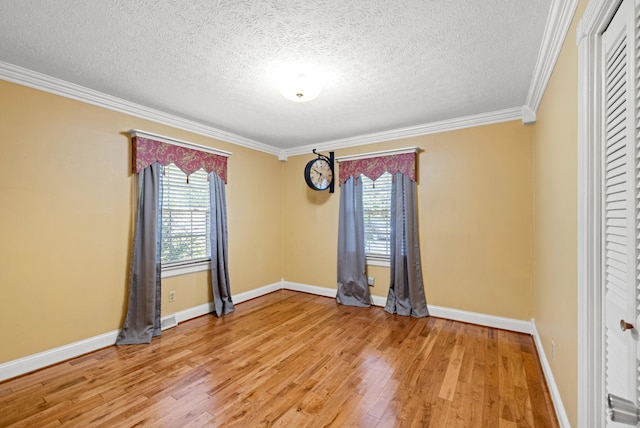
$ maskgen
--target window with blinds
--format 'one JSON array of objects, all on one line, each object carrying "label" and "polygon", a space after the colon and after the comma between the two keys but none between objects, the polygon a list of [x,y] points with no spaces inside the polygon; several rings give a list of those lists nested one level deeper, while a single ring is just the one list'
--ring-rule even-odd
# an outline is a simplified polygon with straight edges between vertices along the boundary
[{"label": "window with blinds", "polygon": [[374,182],[362,174],[361,176],[363,195],[363,206],[365,241],[365,251],[367,259],[374,260],[388,261],[390,256],[390,213],[392,176],[387,171]]},{"label": "window with blinds", "polygon": [[164,168],[164,173],[161,178],[162,182],[162,241],[161,262],[169,266],[193,263],[204,261],[210,258],[209,238],[210,216],[209,185],[206,171],[199,170],[190,175],[187,182],[186,174],[173,164],[170,164]]}]

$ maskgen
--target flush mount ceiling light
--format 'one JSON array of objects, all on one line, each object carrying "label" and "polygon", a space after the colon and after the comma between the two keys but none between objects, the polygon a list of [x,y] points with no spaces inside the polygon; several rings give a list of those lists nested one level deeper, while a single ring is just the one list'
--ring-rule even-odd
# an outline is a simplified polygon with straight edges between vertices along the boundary
[{"label": "flush mount ceiling light", "polygon": [[295,102],[305,102],[313,100],[319,95],[322,86],[319,79],[306,73],[296,73],[282,78],[279,84],[280,91],[283,96],[288,99]]}]

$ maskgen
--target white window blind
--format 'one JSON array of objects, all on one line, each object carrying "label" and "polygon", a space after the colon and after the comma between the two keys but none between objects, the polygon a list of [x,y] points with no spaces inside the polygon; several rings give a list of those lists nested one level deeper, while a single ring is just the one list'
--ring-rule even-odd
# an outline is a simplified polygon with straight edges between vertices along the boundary
[{"label": "white window blind", "polygon": [[363,206],[365,241],[365,252],[368,259],[388,260],[390,256],[390,213],[392,176],[387,172],[374,181],[361,174],[363,197]]},{"label": "white window blind", "polygon": [[209,184],[205,170],[199,170],[191,174],[187,182],[186,174],[173,164],[165,166],[162,178],[162,245],[161,260],[163,264],[172,265],[192,263],[210,259],[209,237],[210,217]]}]

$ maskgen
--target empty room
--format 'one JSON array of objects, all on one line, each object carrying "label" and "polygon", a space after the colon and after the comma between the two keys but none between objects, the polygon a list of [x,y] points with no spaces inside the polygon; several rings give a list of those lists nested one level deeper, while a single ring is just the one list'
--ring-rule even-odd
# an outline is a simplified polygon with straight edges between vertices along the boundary
[{"label": "empty room", "polygon": [[639,373],[640,205],[640,0],[334,1],[136,1],[8,0],[0,3],[0,405],[0,427],[115,426],[617,427],[638,425]]}]

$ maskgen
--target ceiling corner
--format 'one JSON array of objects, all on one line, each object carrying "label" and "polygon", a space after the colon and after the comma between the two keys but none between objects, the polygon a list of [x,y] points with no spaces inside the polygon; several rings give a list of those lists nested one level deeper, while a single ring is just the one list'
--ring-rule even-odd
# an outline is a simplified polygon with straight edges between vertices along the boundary
[{"label": "ceiling corner", "polygon": [[532,110],[529,106],[525,105],[523,106],[522,107],[522,121],[523,125],[528,125],[535,124],[535,123],[537,119],[536,112]]}]

